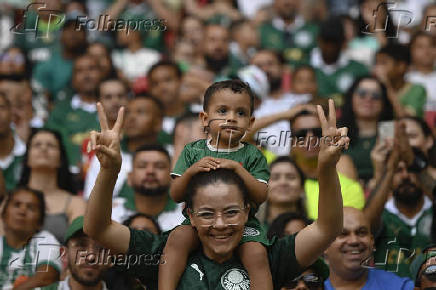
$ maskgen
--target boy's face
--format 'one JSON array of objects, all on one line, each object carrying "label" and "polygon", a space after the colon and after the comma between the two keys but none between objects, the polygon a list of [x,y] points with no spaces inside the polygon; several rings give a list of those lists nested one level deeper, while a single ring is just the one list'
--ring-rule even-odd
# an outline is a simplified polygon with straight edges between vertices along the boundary
[{"label": "boy's face", "polygon": [[293,90],[295,93],[300,94],[310,94],[314,96],[316,95],[317,91],[317,85],[316,78],[314,72],[308,69],[301,69],[295,74],[294,79],[293,86],[294,84]]},{"label": "boy's face", "polygon": [[211,98],[206,112],[201,112],[200,115],[204,127],[209,127],[209,132],[212,136],[213,141],[215,141],[219,133],[220,137],[218,141],[221,144],[228,144],[237,145],[244,135],[246,131],[250,129],[254,121],[254,117],[251,116],[250,105],[250,96],[246,93],[235,93],[229,89],[224,89],[215,93]]}]

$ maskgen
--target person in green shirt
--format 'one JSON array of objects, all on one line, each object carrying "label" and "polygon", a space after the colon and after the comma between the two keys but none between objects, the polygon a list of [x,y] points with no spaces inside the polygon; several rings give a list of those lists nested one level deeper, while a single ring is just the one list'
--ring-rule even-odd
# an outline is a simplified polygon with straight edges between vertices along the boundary
[{"label": "person in green shirt", "polygon": [[[243,235],[258,235],[256,231],[249,230],[244,226],[248,219],[250,207],[248,200],[248,188],[238,174],[228,169],[219,169],[199,173],[192,177],[188,185],[187,207],[191,223],[197,230],[195,234],[199,239],[202,246],[189,255],[187,266],[178,283],[178,289],[241,289],[250,290],[250,281],[246,271],[235,253]],[[273,239],[267,249],[268,261],[270,265],[274,289],[280,289],[288,280],[296,277],[306,268],[315,262],[334,238],[342,232],[342,201],[338,178],[335,168],[343,149],[348,146],[349,140],[346,134],[346,128],[337,129],[334,104],[330,101],[329,105],[330,113],[327,119],[321,107],[317,108],[324,136],[338,140],[333,147],[323,143],[319,152],[319,161],[318,165],[320,189],[319,212],[319,219],[295,235],[282,239]],[[126,253],[139,259],[140,255],[154,254],[159,256],[166,242],[166,236],[157,236],[144,231],[136,231],[111,221],[111,195],[121,163],[119,135],[122,127],[124,109],[120,109],[117,121],[112,129],[108,128],[104,111],[98,103],[101,132],[92,132],[92,148],[96,150],[101,166],[100,172],[88,203],[84,221],[84,232],[115,253]],[[123,267],[148,284],[151,289],[156,289],[159,268],[156,264],[149,266],[142,262],[138,261]],[[166,257],[160,257],[163,263]]]},{"label": "person in green shirt", "polygon": [[[431,240],[431,230],[433,219],[432,201],[423,193],[422,185],[419,181],[417,172],[413,165],[413,154],[409,157],[410,147],[403,127],[396,125],[395,130],[395,146],[385,162],[384,174],[368,201],[364,211],[371,223],[373,232],[377,233],[376,240],[375,264],[378,268],[393,272],[402,277],[410,276],[409,265],[414,259]],[[392,198],[388,198],[392,192]]]},{"label": "person in green shirt", "polygon": [[298,10],[297,5],[292,4],[288,5],[285,1],[275,0],[273,6],[274,16],[271,21],[266,22],[260,25],[259,30],[261,48],[273,50],[280,53],[289,64],[294,67],[300,64],[308,63],[311,51],[316,47],[316,41],[319,28],[316,24],[306,22],[303,17],[297,14]]},{"label": "person in green shirt", "polygon": [[339,17],[331,17],[320,24],[320,30],[318,38],[318,47],[312,51],[310,63],[316,70],[316,74],[318,87],[318,92],[319,96],[327,98],[334,98],[336,106],[341,107],[343,104],[343,95],[357,77],[368,74],[368,70],[365,65],[348,58],[344,52],[345,40],[345,33],[342,21]]},{"label": "person in green shirt", "polygon": [[6,95],[0,92],[0,162],[0,166],[5,182],[6,191],[14,189],[19,180],[21,174],[23,157],[26,151],[26,145],[11,128],[12,120],[11,104]]},{"label": "person in green shirt", "polygon": [[410,63],[410,52],[407,46],[400,44],[389,43],[377,51],[376,58],[376,63],[374,67],[374,74],[384,83],[387,88],[388,96],[393,106],[395,115],[398,117],[403,117],[407,115],[412,116],[417,116],[422,118],[424,113],[424,108],[427,98],[427,94],[426,90],[422,85],[408,82],[406,81],[405,76],[408,71]]},{"label": "person in green shirt", "polygon": [[98,123],[95,102],[97,98],[97,93],[100,80],[100,74],[96,60],[89,55],[82,55],[75,60],[73,70],[72,85],[76,92],[72,99],[66,99],[58,102],[52,111],[45,125],[47,128],[59,131],[61,134],[67,151],[70,167],[75,168],[81,168],[81,146],[92,129],[98,129]]}]

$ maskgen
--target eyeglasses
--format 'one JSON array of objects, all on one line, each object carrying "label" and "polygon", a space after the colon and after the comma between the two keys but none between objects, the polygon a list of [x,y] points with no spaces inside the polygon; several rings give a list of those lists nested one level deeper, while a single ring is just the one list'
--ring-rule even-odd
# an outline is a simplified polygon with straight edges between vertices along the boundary
[{"label": "eyeglasses", "polygon": [[322,129],[320,128],[302,128],[304,129],[299,129],[294,131],[292,135],[298,138],[305,138],[310,131],[315,137],[321,138],[322,136]]},{"label": "eyeglasses", "polygon": [[362,88],[358,88],[355,93],[361,98],[366,98],[364,97],[370,96],[372,100],[380,100],[381,98],[381,93],[377,91],[373,90],[364,89]]},{"label": "eyeglasses", "polygon": [[433,282],[436,282],[436,265],[431,265],[426,268],[425,269],[422,273],[422,275],[426,276],[427,279]]},{"label": "eyeglasses", "polygon": [[323,283],[322,279],[317,275],[313,273],[310,273],[312,274],[301,275],[286,284],[284,288],[287,289],[292,289],[296,288],[299,282],[299,281],[303,281],[307,287],[311,290],[315,290],[319,289],[322,285]]},{"label": "eyeglasses", "polygon": [[216,212],[211,210],[201,210],[197,211],[191,210],[191,213],[197,217],[200,221],[202,226],[211,226],[215,225],[217,219],[220,215],[225,225],[239,225],[241,221],[240,218],[243,213],[247,208],[245,207],[232,207],[220,212]]}]

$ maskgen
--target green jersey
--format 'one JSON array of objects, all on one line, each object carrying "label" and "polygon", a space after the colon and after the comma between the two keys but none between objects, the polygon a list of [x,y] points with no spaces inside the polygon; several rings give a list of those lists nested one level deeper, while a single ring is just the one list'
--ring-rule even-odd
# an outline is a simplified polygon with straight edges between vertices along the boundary
[{"label": "green jersey", "polygon": [[44,265],[50,265],[60,272],[61,268],[60,253],[60,245],[53,235],[46,231],[41,231],[33,236],[27,245],[20,249],[16,249],[8,245],[5,236],[0,237],[0,283],[1,289],[12,289],[15,281],[18,277],[23,276],[29,277],[34,275],[37,269],[43,271],[40,267]]},{"label": "green jersey", "polygon": [[312,50],[317,44],[317,38],[319,27],[312,23],[305,23],[302,18],[296,18],[291,28],[285,28],[284,22],[280,18],[276,18],[269,22],[265,23],[260,26],[260,44],[262,48],[274,50],[282,53],[285,59],[290,65],[295,66],[309,61],[309,57]]},{"label": "green jersey", "polygon": [[337,106],[342,106],[344,102],[343,95],[347,89],[351,86],[354,80],[359,77],[368,74],[369,72],[366,66],[358,62],[348,59],[343,53],[336,63],[331,65],[325,64],[319,49],[315,49],[312,54],[311,59],[311,64],[315,67],[316,77],[318,85],[318,92],[319,96],[334,99]]},{"label": "green jersey", "polygon": [[[250,289],[250,281],[248,275],[241,262],[237,257],[233,257],[229,260],[223,263],[218,263],[206,257],[201,249],[191,253],[188,259],[186,268],[179,282],[177,290],[202,290],[206,289],[221,290],[229,290],[231,289],[246,290]],[[151,289],[157,289],[159,261],[160,257],[164,263],[165,259],[161,254],[167,239],[168,233],[158,236],[146,231],[138,231],[130,228],[130,236],[129,249],[127,255],[128,259],[121,259],[116,263],[118,270],[123,271],[127,270],[130,274],[139,279]],[[280,239],[273,238],[271,245],[267,247],[267,251],[274,287],[274,289],[279,289],[288,281],[298,276],[302,271],[295,255],[295,236],[293,235]],[[125,261],[130,259],[130,263]]]},{"label": "green jersey", "polygon": [[426,103],[427,97],[426,89],[422,85],[418,84],[409,84],[402,90],[403,92],[399,94],[400,103],[405,107],[406,111],[412,115],[422,118],[424,113],[424,107]]},{"label": "green jersey", "polygon": [[59,131],[61,133],[64,145],[66,149],[70,166],[80,166],[81,156],[81,147],[85,139],[89,137],[89,132],[92,130],[99,130],[99,125],[96,111],[95,104],[86,104],[81,101],[78,95],[76,95],[70,100],[67,99],[59,102],[52,111],[46,124],[46,127],[52,129]]},{"label": "green jersey", "polygon": [[414,218],[409,219],[399,212],[392,199],[387,202],[386,207],[382,215],[382,229],[376,240],[376,251],[374,255],[376,266],[380,269],[393,272],[402,277],[408,276],[412,278],[409,269],[410,264],[413,260],[431,241],[430,235],[433,215],[432,204],[428,198],[425,198],[424,205],[421,211]]},{"label": "green jersey", "polygon": [[216,149],[210,144],[210,140],[202,139],[186,145],[179,157],[172,173],[170,174],[173,176],[181,176],[190,167],[204,157],[208,156],[233,160],[240,163],[253,177],[262,182],[268,183],[269,177],[269,169],[265,158],[259,149],[249,143],[241,142],[237,148],[229,149]]}]

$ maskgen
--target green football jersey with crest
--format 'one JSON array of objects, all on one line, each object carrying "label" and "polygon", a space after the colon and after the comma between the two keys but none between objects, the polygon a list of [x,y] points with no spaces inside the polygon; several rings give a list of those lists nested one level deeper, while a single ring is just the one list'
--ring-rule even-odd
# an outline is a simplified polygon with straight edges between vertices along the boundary
[{"label": "green football jersey with crest", "polygon": [[[178,290],[203,290],[207,289],[216,290],[250,290],[250,281],[248,275],[241,262],[236,256],[222,263],[218,263],[210,259],[204,255],[200,247],[198,250],[190,254],[183,274],[177,287]],[[130,228],[130,239],[127,257],[132,257],[129,264],[126,260],[121,260],[115,265],[119,271],[128,271],[128,273],[140,279],[150,289],[157,289],[159,261],[161,257],[161,263],[165,263],[165,257],[161,255],[167,239],[168,233],[158,236],[145,231],[138,231]],[[296,259],[295,252],[295,236],[293,235],[280,239],[274,238],[271,242],[272,245],[267,247],[267,253],[270,265],[274,289],[281,289],[284,283],[298,276],[302,270]]]},{"label": "green football jersey with crest", "polygon": [[260,35],[260,44],[262,48],[274,50],[280,52],[288,63],[292,66],[297,66],[300,64],[308,63],[310,54],[313,48],[317,47],[317,37],[319,28],[316,24],[303,22],[296,25],[292,31],[288,32],[278,29],[272,22],[268,22],[261,25],[259,29]]},{"label": "green football jersey with crest", "polygon": [[45,127],[56,130],[60,132],[66,149],[70,166],[79,166],[81,161],[81,147],[85,139],[89,137],[89,132],[92,130],[99,130],[99,124],[97,114],[97,112],[86,111],[81,108],[73,109],[71,100],[65,99],[67,100],[59,101],[51,113]]},{"label": "green football jersey with crest", "polygon": [[202,139],[186,145],[179,157],[172,173],[170,174],[173,176],[181,176],[190,167],[204,157],[208,156],[233,160],[240,163],[253,177],[262,182],[268,183],[269,177],[269,170],[266,159],[258,148],[246,142],[241,142],[238,148],[230,149],[219,149],[217,150],[211,145],[209,140]]},{"label": "green football jersey with crest", "polygon": [[433,215],[432,207],[424,210],[416,220],[415,225],[410,225],[398,217],[397,213],[393,213],[385,209],[382,215],[383,227],[376,240],[376,251],[374,255],[376,267],[383,270],[393,272],[402,277],[412,277],[409,268],[410,264],[413,260],[431,241],[430,235]]}]

